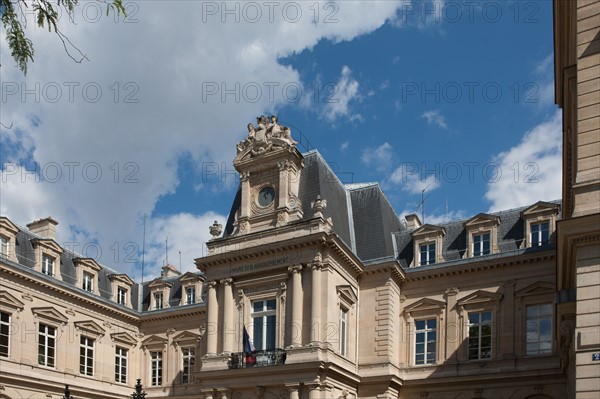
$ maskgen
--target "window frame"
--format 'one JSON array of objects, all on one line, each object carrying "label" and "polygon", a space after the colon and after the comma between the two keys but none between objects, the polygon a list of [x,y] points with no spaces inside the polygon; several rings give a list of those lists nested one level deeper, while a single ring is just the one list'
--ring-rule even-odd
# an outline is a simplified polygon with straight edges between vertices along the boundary
[{"label": "window frame", "polygon": [[[251,311],[250,318],[252,323],[251,336],[255,347],[257,351],[264,350],[275,350],[278,346],[278,314],[279,308],[277,299],[274,295],[267,297],[254,299],[250,301]],[[269,323],[269,317],[274,317],[272,329],[273,329],[273,347],[268,347]],[[257,325],[261,325],[261,342],[257,342],[256,331]],[[255,304],[263,302],[262,310],[258,311],[255,311]],[[274,309],[268,309],[268,302],[274,302]],[[260,318],[261,320],[260,324],[256,325],[256,320]]]},{"label": "window frame", "polygon": [[[191,305],[196,303],[196,287],[194,286],[187,286],[186,288],[185,286],[186,300],[186,305]],[[192,291],[192,295],[190,297],[190,290]]]},{"label": "window frame", "polygon": [[[472,233],[472,251],[473,257],[478,257],[490,255],[492,252],[492,232],[488,230],[481,232],[476,232]],[[485,243],[487,242],[488,249],[487,247],[487,254],[485,251]],[[477,237],[481,237],[480,241],[477,240]],[[485,236],[487,236],[487,241],[485,240]],[[477,245],[479,248],[475,249]]]},{"label": "window frame", "polygon": [[[2,355],[2,350],[0,349],[0,358],[10,358],[10,350],[11,344],[10,340],[11,334],[11,324],[12,314],[4,311],[0,311],[0,348],[6,347],[6,353]],[[2,340],[4,336],[6,341],[6,345],[2,345]],[[5,322],[2,318],[5,314],[7,319]]]},{"label": "window frame", "polygon": [[42,273],[51,277],[54,277],[55,273],[55,266],[56,258],[52,256],[45,253],[42,254],[41,271]]},{"label": "window frame", "polygon": [[[554,315],[555,311],[553,302],[536,302],[532,303],[524,304],[524,334],[523,351],[525,356],[529,357],[548,356],[554,354]],[[529,328],[532,322],[529,318],[528,311],[529,308],[538,307],[538,308],[544,306],[548,306],[550,310],[550,315],[544,320],[548,320],[550,325],[549,328],[550,336],[549,341],[550,347],[549,351],[543,352],[540,351],[540,345],[542,341],[539,337],[540,335],[540,322],[541,318],[538,311],[538,316],[536,319],[538,327],[537,331],[538,337],[537,341],[538,349],[535,353],[530,353],[528,349],[529,337]]]},{"label": "window frame", "polygon": [[2,257],[9,258],[10,254],[10,244],[11,240],[7,237],[3,235],[0,235],[0,256]]},{"label": "window frame", "polygon": [[[38,325],[37,343],[38,349],[38,365],[44,367],[55,369],[56,367],[56,355],[57,327],[54,325],[39,322]],[[53,343],[52,347],[53,355],[51,356],[48,355],[50,345],[47,343],[51,339]],[[52,334],[47,331],[50,329],[54,330]],[[44,353],[40,353],[43,344]],[[48,359],[50,358],[52,359],[51,365]],[[44,342],[42,345],[42,337],[44,337]],[[41,331],[42,327],[45,327],[43,332]]]},{"label": "window frame", "polygon": [[[129,360],[128,356],[130,350],[122,346],[115,346],[115,382],[118,383],[127,384],[128,372],[128,366]],[[125,364],[123,366],[123,360]]]},{"label": "window frame", "polygon": [[[466,345],[467,349],[467,360],[471,361],[492,359],[495,352],[494,347],[494,311],[488,309],[486,310],[468,311],[466,320],[468,324],[467,327]],[[482,357],[482,337],[483,339],[482,328],[487,325],[489,325],[489,356],[485,357]],[[477,357],[471,357],[471,339],[473,338],[471,335],[471,329],[477,325],[478,331],[476,337],[478,341],[477,346]],[[471,319],[471,315],[479,315],[477,323],[472,323]],[[481,319],[483,314],[489,314],[489,321],[487,322]]]},{"label": "window frame", "polygon": [[95,284],[94,285],[95,275],[87,271],[83,271],[82,276],[82,289],[88,292],[93,293]]},{"label": "window frame", "polygon": [[[437,256],[437,246],[435,241],[425,241],[427,242],[422,242],[418,244],[419,252],[419,266],[425,266],[437,263],[436,262]],[[423,257],[423,247],[427,247],[425,253],[427,254],[427,258],[425,263]],[[433,259],[430,259],[431,255],[431,246],[433,246]]]},{"label": "window frame", "polygon": [[163,353],[162,349],[157,351],[150,351],[150,386],[155,387],[162,386],[163,374]]},{"label": "window frame", "polygon": [[[546,245],[550,243],[551,229],[551,224],[549,218],[544,220],[537,221],[531,221],[529,224],[529,247],[540,247]],[[546,226],[546,233],[547,235],[546,240],[543,240],[543,231],[541,228],[534,233],[534,225],[535,226]],[[538,236],[534,242],[534,234]]]},{"label": "window frame", "polygon": [[79,373],[80,375],[94,377],[94,370],[95,346],[96,340],[88,336],[82,334],[80,337],[80,350]]},{"label": "window frame", "polygon": [[124,287],[118,285],[117,290],[117,303],[123,306],[127,306],[128,304],[127,297],[128,293],[128,289]]},{"label": "window frame", "polygon": [[340,306],[339,309],[339,351],[340,355],[346,357],[348,354],[348,335],[349,313],[350,313],[349,309],[344,306]]},{"label": "window frame", "polygon": [[[188,384],[193,383],[193,376],[195,364],[196,356],[196,348],[191,346],[181,347],[181,361],[182,359],[181,368],[181,384]],[[187,367],[187,373],[185,372]]]},{"label": "window frame", "polygon": [[[160,310],[164,309],[164,295],[163,291],[157,291],[153,293],[154,306],[154,310]],[[160,301],[157,300],[158,297],[160,297]]]}]

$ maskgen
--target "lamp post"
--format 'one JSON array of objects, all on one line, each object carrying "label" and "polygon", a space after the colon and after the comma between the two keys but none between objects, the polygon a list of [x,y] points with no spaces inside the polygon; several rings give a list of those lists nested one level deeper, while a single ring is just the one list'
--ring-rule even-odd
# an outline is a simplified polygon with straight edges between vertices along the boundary
[{"label": "lamp post", "polygon": [[141,383],[141,379],[137,379],[137,382],[135,386],[135,390],[134,393],[131,394],[132,399],[145,399],[146,395],[145,391],[144,391]]},{"label": "lamp post", "polygon": [[71,394],[70,392],[69,385],[65,385],[64,394],[63,399],[75,399]]}]

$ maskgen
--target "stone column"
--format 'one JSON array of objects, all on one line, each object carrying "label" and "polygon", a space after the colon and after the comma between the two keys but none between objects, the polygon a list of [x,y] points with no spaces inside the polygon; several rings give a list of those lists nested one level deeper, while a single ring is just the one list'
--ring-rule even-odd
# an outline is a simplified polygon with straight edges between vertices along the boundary
[{"label": "stone column", "polygon": [[290,343],[292,347],[299,347],[302,343],[302,329],[303,307],[303,299],[301,275],[302,265],[289,266],[288,270],[292,275],[292,317],[290,329],[291,332],[290,337]]},{"label": "stone column", "polygon": [[321,320],[321,262],[315,261],[310,264],[312,284],[311,307],[311,330],[312,334],[311,338],[311,342],[316,343],[320,342]]},{"label": "stone column", "polygon": [[231,395],[231,390],[229,389],[219,389],[220,397],[220,399],[230,399]]},{"label": "stone column", "polygon": [[222,334],[223,352],[230,353],[235,351],[235,339],[236,333],[235,326],[233,321],[234,305],[232,285],[233,281],[231,278],[220,280],[220,282],[223,288],[223,321],[221,330]]},{"label": "stone column", "polygon": [[308,383],[310,384],[306,384],[308,388],[309,392],[309,399],[321,399],[321,387],[319,383]]},{"label": "stone column", "polygon": [[300,394],[299,396],[300,390],[299,384],[286,384],[287,389],[288,387],[289,393],[289,399],[300,399]]},{"label": "stone column", "polygon": [[218,307],[216,289],[217,281],[211,281],[206,284],[207,288],[208,310],[206,335],[207,337],[207,355],[216,355],[217,351],[218,318]]}]

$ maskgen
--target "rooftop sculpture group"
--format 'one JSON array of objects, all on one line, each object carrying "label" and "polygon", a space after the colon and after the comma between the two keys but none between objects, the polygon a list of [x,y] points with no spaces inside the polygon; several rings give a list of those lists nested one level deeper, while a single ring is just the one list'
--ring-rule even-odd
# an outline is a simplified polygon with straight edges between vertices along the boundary
[{"label": "rooftop sculpture group", "polygon": [[260,155],[277,148],[287,148],[295,146],[296,142],[291,138],[291,130],[287,127],[279,125],[277,116],[273,115],[268,118],[264,116],[257,117],[257,127],[250,123],[247,125],[248,131],[248,135],[246,139],[241,141],[237,144],[237,159],[243,159],[246,155],[255,156]]}]

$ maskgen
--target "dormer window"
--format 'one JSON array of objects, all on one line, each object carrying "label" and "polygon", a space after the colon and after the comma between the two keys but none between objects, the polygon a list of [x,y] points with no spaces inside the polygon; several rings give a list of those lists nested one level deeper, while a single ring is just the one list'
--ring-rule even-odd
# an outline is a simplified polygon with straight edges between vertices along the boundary
[{"label": "dormer window", "polygon": [[54,258],[47,255],[43,255],[42,258],[42,267],[41,272],[49,276],[54,276]]},{"label": "dormer window", "polygon": [[436,263],[436,245],[435,242],[420,244],[420,260],[419,265],[427,265]]},{"label": "dormer window", "polygon": [[0,236],[0,256],[4,257],[8,257],[9,253],[9,242],[8,238],[4,237],[5,236]]},{"label": "dormer window", "polygon": [[481,213],[464,222],[464,227],[466,231],[467,241],[467,246],[465,254],[463,257],[476,257],[490,255],[498,252],[498,227],[501,221],[499,216],[489,214]]},{"label": "dormer window", "polygon": [[531,223],[531,231],[530,238],[531,246],[541,246],[549,243],[549,239],[550,225],[549,220],[541,223]]},{"label": "dormer window", "polygon": [[126,289],[122,287],[118,287],[117,292],[117,303],[121,305],[126,306],[127,304],[127,289]]},{"label": "dormer window", "polygon": [[187,305],[194,304],[196,301],[196,292],[195,287],[190,287],[186,288],[186,303]]},{"label": "dormer window", "polygon": [[[418,266],[424,266],[438,263],[443,261],[441,250],[443,247],[443,238],[446,233],[445,228],[438,226],[426,224],[419,227],[410,234],[413,236],[415,258],[411,264],[411,267]],[[413,225],[417,225],[420,224],[416,215],[411,215],[413,218]]]},{"label": "dormer window", "polygon": [[163,293],[161,292],[158,292],[154,293],[154,309],[163,309]]},{"label": "dormer window", "polygon": [[87,291],[89,292],[93,292],[94,282],[94,276],[91,274],[87,272],[83,272],[83,283],[82,288]]},{"label": "dormer window", "polygon": [[487,232],[482,234],[473,234],[473,257],[488,255],[490,254],[490,234],[491,233]]}]

